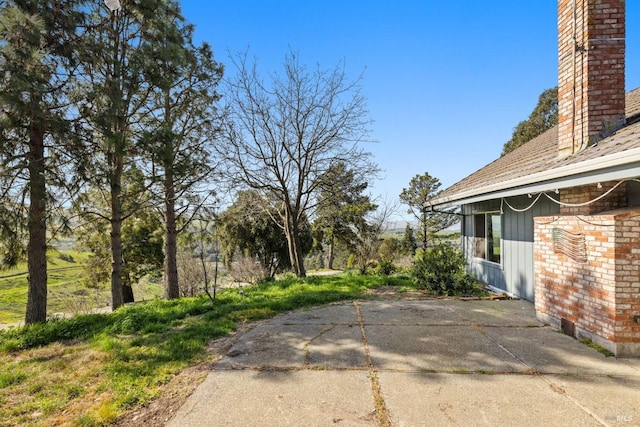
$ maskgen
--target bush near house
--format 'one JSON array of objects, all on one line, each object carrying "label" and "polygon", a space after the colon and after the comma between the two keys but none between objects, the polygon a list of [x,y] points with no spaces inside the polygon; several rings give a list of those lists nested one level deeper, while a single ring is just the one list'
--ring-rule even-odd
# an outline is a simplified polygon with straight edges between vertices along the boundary
[{"label": "bush near house", "polygon": [[382,258],[378,263],[374,269],[374,274],[382,276],[388,276],[396,273],[397,269],[392,260],[386,258]]},{"label": "bush near house", "polygon": [[464,295],[475,295],[482,292],[475,279],[466,273],[464,256],[459,250],[445,243],[440,243],[432,248],[417,253],[411,274],[414,283],[418,289],[423,289],[439,295],[457,296]]}]

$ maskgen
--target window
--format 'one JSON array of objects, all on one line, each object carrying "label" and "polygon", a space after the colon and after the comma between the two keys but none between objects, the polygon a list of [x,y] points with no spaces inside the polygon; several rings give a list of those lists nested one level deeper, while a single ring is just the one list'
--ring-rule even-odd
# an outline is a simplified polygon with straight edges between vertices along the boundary
[{"label": "window", "polygon": [[475,257],[485,259],[492,262],[501,263],[501,215],[497,212],[474,214],[475,238]]}]

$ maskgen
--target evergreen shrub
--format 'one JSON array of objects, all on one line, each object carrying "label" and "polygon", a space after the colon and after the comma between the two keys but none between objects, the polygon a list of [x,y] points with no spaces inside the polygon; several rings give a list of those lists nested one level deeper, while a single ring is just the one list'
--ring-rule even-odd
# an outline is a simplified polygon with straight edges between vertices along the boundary
[{"label": "evergreen shrub", "polygon": [[427,290],[440,295],[458,296],[474,293],[479,289],[475,279],[466,273],[464,256],[461,251],[446,243],[440,243],[431,248],[417,253],[412,270],[412,279],[417,288]]}]

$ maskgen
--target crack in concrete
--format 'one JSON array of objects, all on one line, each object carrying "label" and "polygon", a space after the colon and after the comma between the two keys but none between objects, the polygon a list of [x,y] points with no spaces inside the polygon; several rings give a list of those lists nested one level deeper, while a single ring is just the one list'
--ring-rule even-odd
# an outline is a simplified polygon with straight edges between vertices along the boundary
[{"label": "crack in concrete", "polygon": [[383,427],[391,427],[391,418],[383,397],[381,388],[377,374],[377,371],[374,366],[370,355],[370,351],[366,334],[364,321],[360,307],[358,302],[354,300],[353,304],[355,308],[361,333],[364,349],[366,362],[369,372],[369,378],[371,382],[372,391],[374,396],[375,413],[378,426]]},{"label": "crack in concrete", "polygon": [[[594,412],[582,404],[576,399],[569,395],[564,389],[549,378],[543,373],[538,371],[512,352],[506,347],[489,336],[482,328],[485,327],[489,327],[489,325],[474,322],[462,315],[452,308],[442,303],[440,303],[464,321],[466,321],[475,328],[491,342],[496,345],[514,359],[527,368],[528,375],[537,376],[546,382],[554,392],[562,395],[569,400],[587,414],[604,426],[609,426],[608,423]],[[528,326],[532,328],[537,326]],[[545,327],[543,325],[539,327]]]},{"label": "crack in concrete", "polygon": [[311,363],[311,357],[309,347],[313,342],[315,340],[319,338],[326,333],[334,329],[337,325],[338,324],[332,324],[330,327],[322,329],[318,334],[305,343],[303,347],[305,360],[304,365],[308,367]]}]

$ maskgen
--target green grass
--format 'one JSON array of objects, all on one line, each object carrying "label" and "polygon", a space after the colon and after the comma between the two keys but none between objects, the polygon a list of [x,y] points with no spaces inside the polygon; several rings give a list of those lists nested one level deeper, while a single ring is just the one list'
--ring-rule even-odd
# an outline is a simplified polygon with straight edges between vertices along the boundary
[{"label": "green grass", "polygon": [[612,352],[608,350],[593,342],[592,340],[586,338],[579,341],[581,343],[597,351],[607,357],[612,357],[616,355]]},{"label": "green grass", "polygon": [[[48,265],[48,306],[51,313],[65,311],[64,299],[60,296],[64,293],[72,293],[82,287],[80,283],[83,273],[83,264],[89,254],[73,251],[50,251],[47,257]],[[23,262],[16,267],[6,270],[0,270],[0,323],[12,323],[23,321],[27,297],[27,264]]]},{"label": "green grass", "polygon": [[180,371],[207,358],[206,348],[210,341],[234,331],[239,324],[267,318],[286,311],[364,297],[366,289],[382,285],[409,285],[408,279],[365,276],[346,273],[334,276],[312,277],[302,280],[290,278],[243,288],[244,296],[235,289],[221,290],[213,303],[206,297],[185,298],[171,301],[154,300],[120,308],[113,313],[81,315],[72,318],[0,331],[0,362],[4,368],[0,380],[0,419],[9,425],[41,425],[64,424],[90,426],[109,424],[129,408],[140,406],[157,395],[166,382]]},{"label": "green grass", "polygon": [[[110,294],[106,286],[100,289],[88,289],[81,283],[84,275],[84,264],[90,253],[67,250],[61,251],[51,250],[47,257],[48,280],[47,284],[48,292],[47,309],[49,317],[55,317],[63,313],[77,313],[88,312],[93,309],[110,305]],[[0,324],[10,324],[23,321],[25,313],[28,287],[27,280],[27,266],[24,261],[15,268],[0,271]],[[136,300],[151,299],[161,295],[161,286],[144,282],[133,287]]]}]

